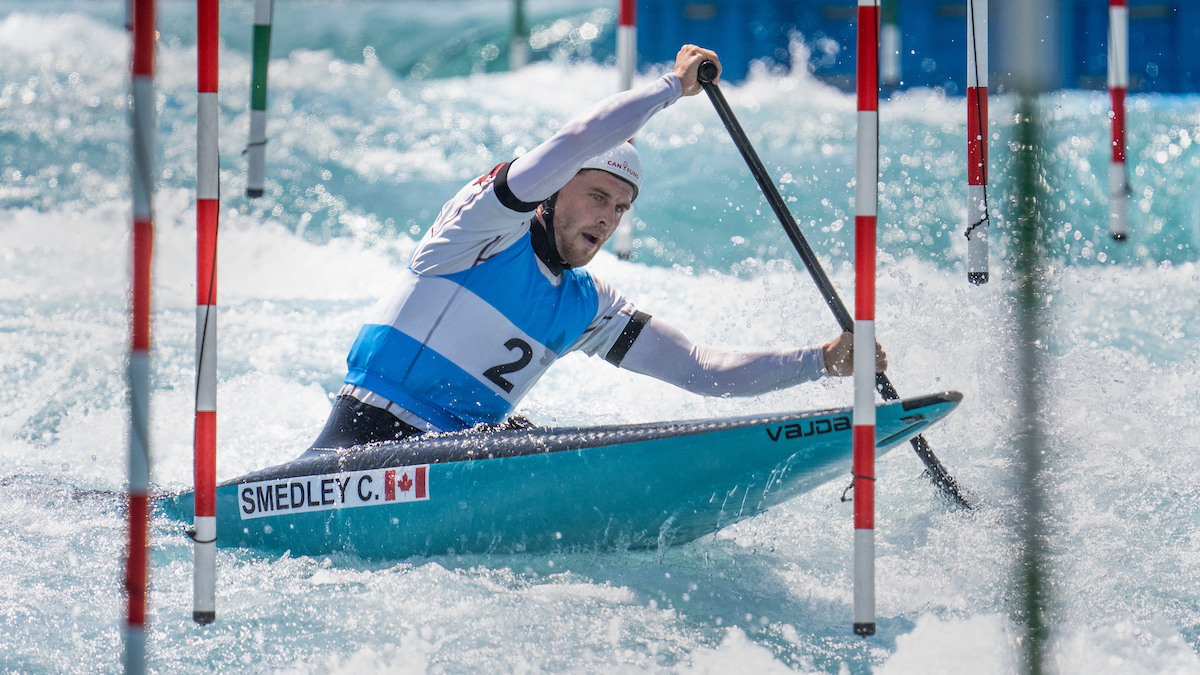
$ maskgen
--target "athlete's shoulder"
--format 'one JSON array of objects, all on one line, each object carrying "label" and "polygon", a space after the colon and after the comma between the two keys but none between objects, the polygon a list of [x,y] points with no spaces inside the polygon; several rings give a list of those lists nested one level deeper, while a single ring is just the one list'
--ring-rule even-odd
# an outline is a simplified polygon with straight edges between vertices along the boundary
[{"label": "athlete's shoulder", "polygon": [[490,191],[499,203],[507,209],[516,213],[523,214],[532,212],[539,206],[540,202],[525,202],[516,197],[508,183],[508,172],[513,162],[503,162],[495,166],[488,172],[473,180],[460,191],[458,197],[470,199],[472,195],[484,195]]},{"label": "athlete's shoulder", "polygon": [[509,162],[499,164],[462,187],[455,196],[444,204],[438,216],[415,250],[409,267],[421,273],[445,275],[469,269],[497,255],[519,241],[528,230],[528,213],[513,207],[529,206],[518,201],[514,203],[505,179]]}]

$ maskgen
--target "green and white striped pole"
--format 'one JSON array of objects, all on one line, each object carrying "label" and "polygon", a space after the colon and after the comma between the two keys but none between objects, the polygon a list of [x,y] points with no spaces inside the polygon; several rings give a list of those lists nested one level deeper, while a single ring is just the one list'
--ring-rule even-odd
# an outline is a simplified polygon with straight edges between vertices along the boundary
[{"label": "green and white striped pole", "polygon": [[246,195],[251,199],[263,196],[265,176],[267,80],[269,59],[271,26],[273,10],[273,0],[255,0],[253,40],[253,60],[251,90],[251,101],[249,141],[245,151],[248,156],[248,171]]},{"label": "green and white striped pole", "polygon": [[528,62],[528,47],[529,33],[526,24],[524,8],[524,0],[514,0],[513,31],[510,40],[509,63],[510,70],[518,70],[524,67]]},{"label": "green and white striped pole", "polygon": [[881,19],[880,38],[880,67],[879,72],[880,84],[893,89],[898,86],[902,77],[901,64],[901,47],[902,39],[899,24],[899,12],[900,0],[883,3],[880,10]]}]

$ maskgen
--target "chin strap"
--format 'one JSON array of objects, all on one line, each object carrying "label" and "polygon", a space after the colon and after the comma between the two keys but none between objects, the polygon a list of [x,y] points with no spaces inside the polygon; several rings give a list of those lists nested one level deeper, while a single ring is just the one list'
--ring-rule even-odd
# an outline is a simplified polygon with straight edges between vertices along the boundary
[{"label": "chin strap", "polygon": [[561,275],[563,270],[573,267],[564,261],[557,247],[553,224],[554,210],[557,193],[540,204],[531,220],[530,234],[532,245],[537,256],[554,274]]}]

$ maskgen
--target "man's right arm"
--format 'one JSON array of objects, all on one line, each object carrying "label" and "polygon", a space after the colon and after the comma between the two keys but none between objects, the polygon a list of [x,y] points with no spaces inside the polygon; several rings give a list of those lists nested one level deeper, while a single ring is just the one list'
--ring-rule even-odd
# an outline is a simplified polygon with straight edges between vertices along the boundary
[{"label": "man's right arm", "polygon": [[610,96],[572,119],[554,136],[513,162],[508,170],[507,185],[514,197],[521,202],[540,202],[561,189],[580,169],[585,161],[629,140],[651,117],[683,96],[693,95],[701,91],[697,78],[698,66],[704,61],[712,61],[720,69],[719,59],[714,52],[691,45],[684,45],[677,55],[674,71],[643,87]]},{"label": "man's right arm", "polygon": [[511,163],[498,165],[492,171],[466,186],[444,206],[436,221],[419,244],[410,265],[413,270],[425,274],[448,274],[468,269],[505,250],[524,235],[531,210],[571,180],[587,160],[628,140],[655,114],[684,95],[691,95],[697,92],[696,72],[701,61],[710,60],[718,63],[715,53],[686,44],[679,52],[674,71],[641,88],[617,94],[601,101],[571,120],[554,136]]},{"label": "man's right arm", "polygon": [[620,93],[603,100],[573,118],[551,138],[512,162],[507,174],[507,186],[515,197],[522,202],[540,202],[561,189],[580,169],[586,161],[630,139],[655,114],[677,100],[683,91],[678,75],[670,73],[641,88]]}]

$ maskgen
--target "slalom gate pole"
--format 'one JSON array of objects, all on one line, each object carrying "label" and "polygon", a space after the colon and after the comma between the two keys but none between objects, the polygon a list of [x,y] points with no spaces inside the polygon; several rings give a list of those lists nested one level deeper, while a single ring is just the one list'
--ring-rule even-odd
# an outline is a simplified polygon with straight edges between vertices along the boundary
[{"label": "slalom gate pole", "polygon": [[514,0],[513,30],[510,39],[509,68],[514,71],[523,68],[528,62],[528,30],[526,24],[524,8],[524,0]]},{"label": "slalom gate pole", "polygon": [[874,390],[875,360],[875,291],[878,187],[878,95],[879,85],[878,62],[879,0],[858,0],[856,77],[857,101],[855,227],[855,322],[853,436],[852,472],[854,479],[854,555],[853,632],[864,637],[875,634],[875,592],[874,585],[875,415]]},{"label": "slalom gate pole", "polygon": [[132,96],[132,158],[133,218],[132,251],[133,262],[130,361],[128,370],[130,405],[128,500],[129,533],[125,575],[125,586],[128,600],[124,660],[126,673],[140,674],[146,671],[146,621],[147,613],[150,455],[148,422],[150,389],[149,366],[153,220],[152,197],[154,182],[153,161],[156,99],[154,90],[155,0],[135,0],[133,5]]},{"label": "slalom gate pole", "polygon": [[[632,88],[637,59],[636,0],[620,0],[617,39],[617,56],[619,76],[619,86],[621,91],[626,91]],[[614,250],[619,259],[628,260],[631,256],[632,250],[634,210],[632,206],[623,216],[614,235]]]},{"label": "slalom gate pole", "polygon": [[1127,0],[1109,0],[1108,84],[1111,98],[1112,114],[1112,149],[1109,175],[1111,232],[1113,239],[1119,242],[1125,241],[1128,235],[1128,203],[1129,191],[1125,146],[1125,101],[1128,85],[1128,11]]},{"label": "slalom gate pole", "polygon": [[620,0],[620,5],[617,36],[617,57],[621,92],[631,89],[637,60],[637,50],[636,0]]},{"label": "slalom gate pole", "polygon": [[967,0],[967,155],[968,159],[967,224],[965,235],[968,240],[967,263],[968,282],[981,286],[989,281],[989,206],[987,197],[988,165],[988,0]]},{"label": "slalom gate pole", "polygon": [[[255,0],[254,11],[252,79],[251,85],[250,120],[249,140],[245,152],[248,161],[246,195],[250,198],[260,197],[264,194],[265,172],[267,86],[273,6],[273,0]],[[213,62],[213,92],[216,92],[216,57],[214,51]]]},{"label": "slalom gate pole", "polygon": [[899,23],[899,12],[900,0],[892,0],[881,7],[880,50],[880,68],[879,73],[881,84],[888,87],[895,87],[899,85],[902,76],[901,59],[902,38]]},{"label": "slalom gate pole", "polygon": [[197,135],[197,310],[196,317],[197,373],[194,440],[194,522],[191,534],[194,541],[194,593],[193,620],[200,624],[211,624],[215,619],[215,568],[216,516],[215,512],[217,344],[216,269],[217,236],[219,215],[218,94],[218,52],[219,0],[197,0],[198,92]]},{"label": "slalom gate pole", "polygon": [[[780,222],[842,330],[853,332],[855,327],[853,320],[791,214],[777,188],[774,184],[718,86],[712,81],[717,75],[716,65],[706,62],[699,68],[699,80]],[[964,508],[971,508],[955,481],[934,454],[923,436],[917,435],[911,442],[914,450],[925,466],[934,482],[951,501]],[[895,400],[900,397],[885,373],[876,373],[875,386],[885,400]]]},{"label": "slalom gate pole", "polygon": [[1012,460],[1017,508],[1013,521],[1019,551],[1014,561],[1009,591],[1020,667],[1029,675],[1059,671],[1049,653],[1051,611],[1056,605],[1051,577],[1049,493],[1057,476],[1048,461],[1053,455],[1046,423],[1051,414],[1046,409],[1046,342],[1050,335],[1049,289],[1041,281],[1048,275],[1043,242],[1051,242],[1055,221],[1043,188],[1046,165],[1041,159],[1049,146],[1044,140],[1039,98],[1057,84],[1051,64],[1060,55],[1058,30],[1043,17],[1060,11],[1060,4],[1054,0],[1014,0],[1006,4],[1005,23],[1006,66],[1011,68],[1009,85],[1016,96],[1014,139],[1016,148],[1009,159],[1011,228],[1010,258],[1015,278],[1012,311],[1016,324],[1011,335],[1016,359],[1014,437],[1017,452]]}]

